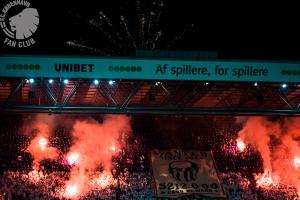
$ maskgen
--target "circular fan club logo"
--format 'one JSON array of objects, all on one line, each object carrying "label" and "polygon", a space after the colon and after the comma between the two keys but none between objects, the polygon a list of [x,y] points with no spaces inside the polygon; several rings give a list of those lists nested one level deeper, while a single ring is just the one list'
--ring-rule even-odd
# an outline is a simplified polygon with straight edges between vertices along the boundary
[{"label": "circular fan club logo", "polygon": [[33,45],[35,42],[34,38],[32,37],[38,28],[39,22],[39,15],[37,9],[31,7],[31,3],[27,1],[23,0],[13,0],[4,5],[1,9],[0,20],[0,25],[2,30],[6,36],[3,41],[3,44],[15,48],[25,48]]}]

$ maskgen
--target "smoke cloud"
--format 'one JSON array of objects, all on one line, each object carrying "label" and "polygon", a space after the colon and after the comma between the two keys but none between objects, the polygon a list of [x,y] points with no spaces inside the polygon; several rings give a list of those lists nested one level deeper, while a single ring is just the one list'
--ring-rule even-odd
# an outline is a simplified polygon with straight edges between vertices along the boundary
[{"label": "smoke cloud", "polygon": [[128,117],[124,116],[108,115],[105,119],[102,124],[93,120],[85,121],[76,121],[73,127],[72,136],[73,134],[74,143],[70,149],[67,155],[71,155],[75,153],[78,154],[78,161],[76,166],[73,166],[70,179],[67,184],[67,187],[76,187],[80,194],[88,192],[88,187],[89,173],[95,171],[100,165],[105,172],[110,172],[112,165],[112,158],[118,151],[121,147],[125,134],[131,132],[130,121]]},{"label": "smoke cloud", "polygon": [[[119,115],[106,115],[102,123],[101,123],[92,118],[84,119],[80,117],[65,120],[66,116],[52,116],[41,114],[28,116],[24,121],[24,125],[22,129],[23,133],[30,138],[32,138],[27,149],[30,152],[34,159],[33,164],[33,172],[36,173],[39,168],[39,162],[46,159],[57,160],[60,151],[56,148],[51,146],[50,139],[54,136],[54,132],[58,126],[72,127],[72,139],[73,143],[65,157],[71,167],[70,178],[65,184],[65,191],[61,196],[74,199],[81,195],[89,192],[90,184],[100,184],[101,187],[105,187],[105,183],[111,181],[112,177],[111,173],[112,165],[112,157],[117,154],[126,140],[125,136],[131,132],[130,118]],[[99,170],[102,170],[102,174],[94,180],[91,179],[90,175]],[[104,174],[106,178],[104,182]]]},{"label": "smoke cloud", "polygon": [[55,148],[50,146],[49,137],[50,139],[51,134],[50,130],[52,130],[54,122],[52,118],[47,117],[47,115],[36,115],[31,122],[26,125],[28,130],[24,132],[25,134],[31,136],[33,133],[34,137],[31,141],[27,149],[34,159],[33,162],[33,168],[38,170],[39,166],[39,162],[43,160],[49,159],[53,160],[57,158],[58,154],[58,150]]},{"label": "smoke cloud", "polygon": [[268,120],[268,118],[260,117],[249,117],[245,123],[243,129],[239,133],[239,139],[243,140],[246,144],[250,144],[256,148],[260,153],[263,159],[264,163],[264,169],[265,173],[270,172],[276,176],[278,176],[280,180],[280,183],[293,186],[297,189],[298,193],[300,193],[300,169],[298,165],[298,160],[300,157],[300,118],[290,118],[278,119],[274,121]]}]

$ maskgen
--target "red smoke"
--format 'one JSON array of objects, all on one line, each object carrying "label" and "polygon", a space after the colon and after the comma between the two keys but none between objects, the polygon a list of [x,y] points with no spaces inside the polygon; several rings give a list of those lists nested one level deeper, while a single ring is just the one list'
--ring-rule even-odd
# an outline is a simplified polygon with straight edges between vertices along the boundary
[{"label": "red smoke", "polygon": [[271,170],[270,153],[269,144],[270,138],[269,136],[271,133],[268,127],[269,127],[268,123],[266,119],[261,117],[250,117],[245,124],[243,128],[239,133],[239,139],[240,139],[245,142],[254,146],[261,154],[264,161],[264,168],[269,170],[270,171]]},{"label": "red smoke", "polygon": [[247,144],[253,145],[261,154],[264,162],[264,174],[256,177],[261,177],[257,180],[258,186],[265,180],[272,182],[272,177],[277,176],[280,183],[293,186],[300,192],[300,155],[300,118],[285,118],[284,120],[270,121],[266,118],[262,117],[249,117],[243,128],[239,133],[239,140],[243,140]]},{"label": "red smoke", "polygon": [[[39,167],[39,162],[46,159],[56,159],[58,156],[58,149],[50,146],[49,138],[52,134],[51,133],[56,127],[56,123],[61,123],[71,125],[70,121],[73,125],[72,133],[73,139],[73,144],[66,156],[68,163],[72,166],[70,176],[70,180],[66,183],[64,192],[61,196],[69,198],[78,198],[79,195],[83,195],[88,192],[88,188],[99,187],[103,188],[110,184],[114,184],[114,180],[111,174],[112,160],[112,156],[118,153],[125,138],[124,135],[131,132],[130,120],[127,116],[107,115],[103,123],[100,123],[92,119],[82,121],[78,120],[74,122],[70,120],[62,121],[60,116],[50,116],[40,114],[42,115],[37,115],[26,124],[23,128],[26,135],[34,136],[27,149],[32,155],[34,159],[34,170],[28,174],[32,179],[34,181],[40,181],[35,178],[39,172],[37,170]],[[104,171],[96,177],[91,177],[97,169],[99,171],[99,167]]]},{"label": "red smoke", "polygon": [[50,146],[49,143],[49,139],[48,139],[50,135],[49,128],[48,124],[41,122],[35,122],[33,127],[31,127],[37,131],[36,137],[35,135],[34,139],[30,142],[30,144],[28,147],[28,151],[30,152],[34,159],[33,164],[33,166],[35,169],[39,167],[39,162],[43,160],[50,159],[56,159],[58,155],[58,152],[56,148]]},{"label": "red smoke", "polygon": [[94,171],[95,171],[97,167],[102,166],[105,171],[110,171],[112,166],[112,157],[117,151],[120,147],[122,139],[126,133],[131,132],[129,118],[124,116],[108,115],[102,124],[98,122],[93,120],[85,121],[76,121],[73,127],[72,136],[73,134],[74,143],[70,149],[68,154],[69,156],[77,154],[78,164],[72,168],[70,180],[67,184],[67,188],[72,189],[78,191],[79,195],[87,192],[88,187],[89,174]]}]

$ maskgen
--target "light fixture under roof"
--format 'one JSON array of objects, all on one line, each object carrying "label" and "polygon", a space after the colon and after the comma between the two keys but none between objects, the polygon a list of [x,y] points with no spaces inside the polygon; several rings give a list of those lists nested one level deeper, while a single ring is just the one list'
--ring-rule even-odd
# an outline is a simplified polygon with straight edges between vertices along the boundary
[{"label": "light fixture under roof", "polygon": [[34,79],[32,78],[30,78],[29,81],[29,83],[32,83],[30,84],[34,83]]},{"label": "light fixture under roof", "polygon": [[96,85],[100,84],[99,83],[99,80],[95,80],[92,82]]},{"label": "light fixture under roof", "polygon": [[285,83],[281,85],[281,88],[285,89],[286,87],[287,89],[287,83],[286,85]]}]

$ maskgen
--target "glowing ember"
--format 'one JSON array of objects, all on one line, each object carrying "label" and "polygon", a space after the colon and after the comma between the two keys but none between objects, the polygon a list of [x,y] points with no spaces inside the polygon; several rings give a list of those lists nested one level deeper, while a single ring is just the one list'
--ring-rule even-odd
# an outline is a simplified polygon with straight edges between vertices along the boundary
[{"label": "glowing ember", "polygon": [[111,173],[107,172],[108,171],[104,171],[99,175],[95,178],[96,179],[91,180],[92,185],[95,187],[95,186],[98,187],[102,188],[102,189],[114,184],[114,180],[115,181],[112,176]]},{"label": "glowing ember", "polygon": [[109,150],[115,152],[116,150],[116,149],[115,145],[111,145],[109,148]]},{"label": "glowing ember", "polygon": [[97,184],[104,188],[108,186],[110,182],[110,180],[112,177],[108,175],[102,174],[97,180]]},{"label": "glowing ember", "polygon": [[270,187],[274,187],[278,186],[279,182],[279,177],[274,175],[272,175],[270,171],[266,171],[262,174],[260,174],[255,177],[256,181],[258,187],[262,187],[266,189],[266,188]]},{"label": "glowing ember", "polygon": [[300,157],[295,157],[293,161],[294,165],[294,167],[298,169],[300,166]]},{"label": "glowing ember", "polygon": [[76,197],[78,193],[78,189],[76,185],[68,185],[66,188],[66,192],[65,196],[68,198],[72,198]]},{"label": "glowing ember", "polygon": [[73,152],[69,154],[67,158],[69,164],[72,165],[78,165],[79,161],[79,154],[77,152]]},{"label": "glowing ember", "polygon": [[46,146],[48,142],[46,138],[43,137],[39,139],[38,143],[42,150],[45,150]]},{"label": "glowing ember", "polygon": [[42,175],[42,173],[40,173],[35,169],[33,170],[32,171],[28,173],[29,180],[33,183],[37,183],[40,179]]},{"label": "glowing ember", "polygon": [[166,173],[161,173],[160,176],[163,177],[168,177],[168,174]]},{"label": "glowing ember", "polygon": [[237,146],[240,151],[244,151],[244,150],[246,146],[243,140],[239,139],[237,139]]}]

